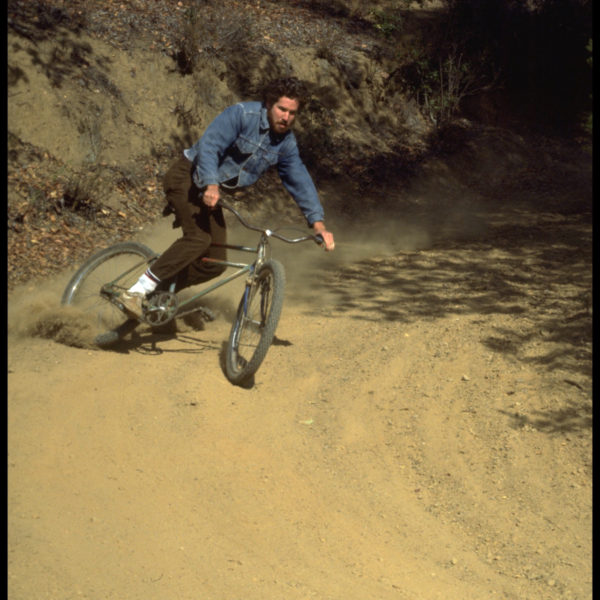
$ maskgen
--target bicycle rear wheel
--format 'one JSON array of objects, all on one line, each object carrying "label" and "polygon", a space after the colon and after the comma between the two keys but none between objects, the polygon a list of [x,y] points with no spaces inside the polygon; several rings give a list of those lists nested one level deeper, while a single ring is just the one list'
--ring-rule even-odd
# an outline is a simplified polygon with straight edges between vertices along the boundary
[{"label": "bicycle rear wheel", "polygon": [[126,319],[124,313],[111,303],[107,297],[101,293],[102,287],[109,283],[114,283],[114,289],[125,290],[132,286],[146,269],[151,258],[155,257],[156,253],[146,246],[136,242],[122,242],[104,249],[91,256],[75,273],[64,290],[61,301],[62,305],[71,305],[94,318],[95,322],[99,329],[112,330],[123,324]]},{"label": "bicycle rear wheel", "polygon": [[277,260],[268,260],[259,270],[252,284],[246,287],[238,308],[237,315],[231,329],[226,352],[225,373],[228,379],[235,384],[241,384],[247,381],[258,369],[264,359],[273,339],[283,305],[285,278],[283,266]]}]

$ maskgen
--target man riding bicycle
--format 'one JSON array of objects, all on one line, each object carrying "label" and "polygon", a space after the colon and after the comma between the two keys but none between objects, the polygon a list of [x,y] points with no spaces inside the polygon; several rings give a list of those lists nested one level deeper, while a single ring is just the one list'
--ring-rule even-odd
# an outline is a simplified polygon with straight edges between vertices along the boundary
[{"label": "man riding bicycle", "polygon": [[165,175],[163,184],[169,208],[174,212],[183,234],[152,265],[128,291],[121,293],[120,300],[127,311],[137,317],[141,316],[143,299],[163,281],[177,276],[177,289],[207,281],[221,274],[224,267],[202,261],[203,257],[225,259],[225,249],[209,246],[213,242],[223,245],[226,241],[226,226],[222,210],[217,205],[222,188],[228,190],[249,186],[257,181],[268,168],[275,166],[284,185],[302,212],[309,226],[322,237],[325,249],[330,252],[335,247],[333,234],[325,228],[324,213],[313,181],[300,157],[296,140],[291,127],[304,102],[306,92],[300,81],[295,78],[283,78],[271,82],[265,90],[262,102],[241,102],[227,108],[209,125],[204,134],[192,147],[184,150],[183,156],[174,162]]}]

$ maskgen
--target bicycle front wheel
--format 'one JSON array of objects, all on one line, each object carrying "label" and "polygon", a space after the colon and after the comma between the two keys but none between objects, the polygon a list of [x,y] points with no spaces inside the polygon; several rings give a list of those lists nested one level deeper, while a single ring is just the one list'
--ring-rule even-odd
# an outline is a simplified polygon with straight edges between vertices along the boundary
[{"label": "bicycle front wheel", "polygon": [[61,302],[64,305],[72,305],[93,318],[99,329],[114,329],[124,322],[126,316],[101,293],[103,286],[112,282],[114,289],[125,290],[132,286],[145,271],[151,258],[157,255],[145,245],[135,242],[122,242],[104,249],[91,256],[75,273],[64,290]]},{"label": "bicycle front wheel", "polygon": [[232,326],[228,342],[225,365],[226,376],[234,384],[244,384],[259,368],[273,340],[283,305],[285,278],[283,266],[277,260],[270,260],[261,266],[251,285],[247,285],[239,305],[236,318]]}]

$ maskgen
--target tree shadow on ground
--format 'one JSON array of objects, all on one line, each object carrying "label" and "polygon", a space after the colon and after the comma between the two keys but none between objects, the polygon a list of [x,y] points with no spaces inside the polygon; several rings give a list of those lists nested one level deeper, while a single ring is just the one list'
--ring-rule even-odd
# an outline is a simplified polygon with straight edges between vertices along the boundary
[{"label": "tree shadow on ground", "polygon": [[522,209],[484,216],[487,224],[485,239],[442,239],[426,250],[405,252],[386,257],[364,260],[330,273],[324,284],[330,299],[327,312],[332,316],[343,315],[359,319],[410,324],[418,321],[439,319],[453,315],[479,315],[484,319],[493,315],[504,316],[480,342],[489,349],[550,370],[562,369],[591,378],[592,324],[591,214],[562,214]]},{"label": "tree shadow on ground", "polygon": [[527,415],[500,410],[498,411],[511,419],[511,426],[515,429],[522,429],[529,428],[545,433],[555,434],[566,433],[576,433],[591,429],[593,421],[592,408],[592,403],[582,401],[568,400],[566,407],[562,407],[555,410],[541,411],[532,411],[531,415]]}]

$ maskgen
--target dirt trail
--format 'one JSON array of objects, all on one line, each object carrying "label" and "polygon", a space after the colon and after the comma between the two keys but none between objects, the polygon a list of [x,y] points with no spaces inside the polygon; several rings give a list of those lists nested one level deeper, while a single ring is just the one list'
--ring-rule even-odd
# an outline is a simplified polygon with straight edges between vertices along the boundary
[{"label": "dirt trail", "polygon": [[[290,276],[286,302],[274,345],[248,390],[228,384],[219,363],[233,301],[223,296],[214,306],[221,316],[202,331],[183,327],[176,337],[143,332],[114,353],[69,345],[90,331],[65,328],[65,315],[55,304],[64,281],[29,289],[27,302],[16,293],[10,297],[8,376],[8,597],[12,600],[37,598],[144,599],[417,599],[591,599],[591,374],[590,225],[587,217],[554,210],[549,203],[545,211],[471,209],[469,239],[457,237],[452,219],[421,229],[396,220],[396,231],[412,231],[411,239],[397,236],[394,248],[379,234],[376,245],[340,229],[338,251],[330,257],[311,249],[281,254]],[[148,234],[166,244],[165,224]],[[473,235],[476,223],[485,224],[485,235]]]},{"label": "dirt trail", "polygon": [[[421,148],[430,126],[412,103],[383,93],[390,69],[365,51],[374,38],[348,33],[347,23],[282,3],[245,3],[264,31],[294,38],[280,50],[299,76],[323,86],[336,110],[323,112],[315,140],[325,148],[363,148],[354,167],[378,187],[357,192],[355,175],[334,158],[335,169],[354,178],[346,184],[350,200],[337,184],[317,183],[338,248],[329,256],[313,247],[277,248],[289,282],[277,337],[250,388],[230,386],[219,365],[238,291],[232,290],[211,303],[219,318],[201,330],[181,323],[176,336],[142,331],[113,352],[94,349],[92,323],[57,304],[70,273],[11,292],[8,299],[8,562],[8,600],[492,600],[588,600],[592,597],[591,156],[576,145],[503,129],[499,113],[493,128],[463,120],[430,149],[440,152],[400,186],[393,183],[397,165],[385,162],[383,140]],[[74,211],[55,210],[66,186],[78,181],[81,164],[99,209],[132,230],[162,196],[155,157],[177,152],[236,97],[224,78],[232,70],[207,47],[205,64],[192,76],[182,76],[173,65],[171,32],[190,3],[177,1],[167,12],[156,3],[51,3],[54,28],[37,13],[43,3],[11,2],[9,98],[11,190],[8,196],[12,227],[9,266],[16,283],[39,270],[26,268],[38,257],[40,270],[64,264],[100,238],[83,235],[94,227]],[[139,233],[141,240],[160,252],[175,234],[164,221]],[[129,188],[122,192],[87,173],[91,164]],[[62,24],[66,10],[90,28],[76,35]],[[99,217],[96,233],[119,233]],[[412,50],[414,29],[404,41]],[[260,69],[238,74],[257,77]]]}]

